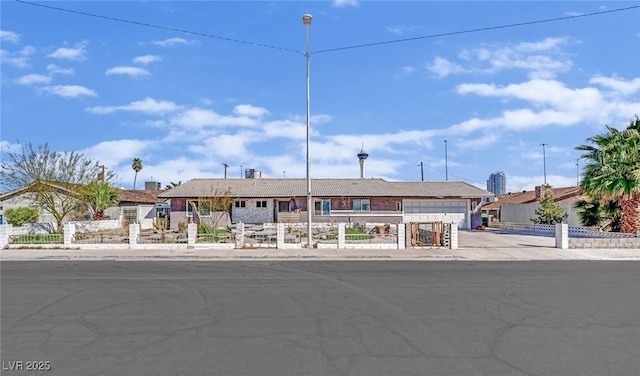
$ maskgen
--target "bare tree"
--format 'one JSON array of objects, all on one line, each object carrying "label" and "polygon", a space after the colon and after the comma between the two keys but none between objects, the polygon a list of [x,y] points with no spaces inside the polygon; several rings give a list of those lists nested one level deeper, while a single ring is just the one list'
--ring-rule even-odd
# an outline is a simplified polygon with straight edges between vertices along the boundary
[{"label": "bare tree", "polygon": [[[50,213],[55,219],[57,223],[57,231],[61,231],[63,221],[66,216],[77,210],[78,204],[84,202],[83,195],[86,184],[98,181],[99,174],[103,173],[103,167],[94,161],[77,152],[63,152],[51,151],[47,144],[34,147],[30,142],[23,145],[21,150],[11,150],[7,148],[3,153],[4,157],[0,165],[0,184],[9,189],[18,189],[22,188],[31,193],[36,204]],[[103,179],[108,182],[114,178],[115,174],[109,170],[105,170]]]},{"label": "bare tree", "polygon": [[187,204],[191,209],[194,222],[199,225],[202,223],[202,217],[206,216],[211,218],[210,224],[213,229],[217,228],[219,223],[224,217],[230,213],[234,199],[231,188],[221,189],[215,188],[210,195],[200,197],[196,200],[188,200]]}]

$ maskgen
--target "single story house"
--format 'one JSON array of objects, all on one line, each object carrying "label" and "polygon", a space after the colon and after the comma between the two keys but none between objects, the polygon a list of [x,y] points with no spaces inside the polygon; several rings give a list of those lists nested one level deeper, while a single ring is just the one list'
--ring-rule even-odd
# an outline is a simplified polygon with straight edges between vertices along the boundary
[{"label": "single story house", "polygon": [[[492,193],[463,182],[452,181],[444,182],[392,182],[377,178],[354,178],[350,179],[311,179],[312,207],[312,222],[399,223],[438,221],[455,222],[462,229],[472,228],[480,224],[480,213],[476,209],[484,198],[495,197]],[[195,213],[199,220],[210,224],[214,215],[210,209],[215,201],[228,192],[228,215],[216,225],[222,226],[232,223],[271,223],[275,222],[296,223],[307,222],[307,179],[194,179],[157,195],[161,199],[171,199],[171,228],[175,230],[180,222],[193,222],[195,208],[199,209]],[[477,213],[476,217],[472,222],[472,213]]]},{"label": "single story house", "polygon": [[[532,223],[530,219],[535,217],[535,210],[539,207],[543,194],[542,186],[536,186],[534,190],[518,192],[511,192],[498,196],[496,201],[482,205],[481,209],[482,215],[491,218],[495,221],[521,223]],[[567,223],[572,226],[580,226],[577,209],[573,206],[576,202],[583,198],[578,185],[572,187],[552,188],[554,202],[562,207],[568,215],[567,219]]]}]

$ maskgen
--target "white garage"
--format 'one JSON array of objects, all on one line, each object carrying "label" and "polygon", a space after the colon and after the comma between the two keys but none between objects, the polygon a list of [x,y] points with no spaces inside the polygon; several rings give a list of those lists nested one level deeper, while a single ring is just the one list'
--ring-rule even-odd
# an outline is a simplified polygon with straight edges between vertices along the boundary
[{"label": "white garage", "polygon": [[471,200],[467,199],[441,199],[436,200],[430,199],[407,199],[403,201],[403,223],[418,222],[430,222],[439,221],[449,223],[457,223],[459,229],[470,229],[471,225],[470,210]]}]

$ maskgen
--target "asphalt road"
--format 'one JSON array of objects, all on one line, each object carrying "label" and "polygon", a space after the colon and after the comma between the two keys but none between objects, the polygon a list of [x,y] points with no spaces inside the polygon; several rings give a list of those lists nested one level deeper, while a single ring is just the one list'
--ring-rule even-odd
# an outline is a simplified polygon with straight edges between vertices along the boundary
[{"label": "asphalt road", "polygon": [[[332,262],[102,262],[32,261],[1,263],[1,350],[3,375],[272,375],[512,375],[618,375],[640,375],[640,262],[555,261],[551,262],[459,262],[352,261]],[[49,362],[51,371],[25,371],[23,367],[32,361]],[[12,372],[20,363],[23,370]]]}]

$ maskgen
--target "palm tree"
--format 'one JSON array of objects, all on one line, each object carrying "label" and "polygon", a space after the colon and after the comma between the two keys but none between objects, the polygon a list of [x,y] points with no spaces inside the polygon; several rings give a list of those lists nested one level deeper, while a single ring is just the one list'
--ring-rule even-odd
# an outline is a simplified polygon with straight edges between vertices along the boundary
[{"label": "palm tree", "polygon": [[640,227],[640,118],[636,117],[635,121],[631,121],[630,125],[622,131],[607,125],[607,132],[587,139],[594,145],[582,145],[575,148],[585,152],[581,157],[587,161],[583,171],[583,179],[581,185],[583,192],[592,197],[602,197],[602,199],[618,201],[622,210],[622,218],[621,231],[627,233],[636,233]]},{"label": "palm tree", "polygon": [[117,205],[120,191],[118,188],[111,186],[109,183],[99,182],[89,184],[85,189],[84,194],[85,201],[93,212],[93,220],[104,220],[104,210],[110,207]]},{"label": "palm tree", "polygon": [[143,167],[142,160],[139,158],[134,158],[132,162],[132,168],[135,172],[133,188],[135,190],[137,178],[137,174],[141,171]]},{"label": "palm tree", "polygon": [[166,185],[165,187],[165,191],[166,190],[177,187],[177,186],[181,185],[182,181],[178,181],[178,183],[172,182],[171,183]]}]

